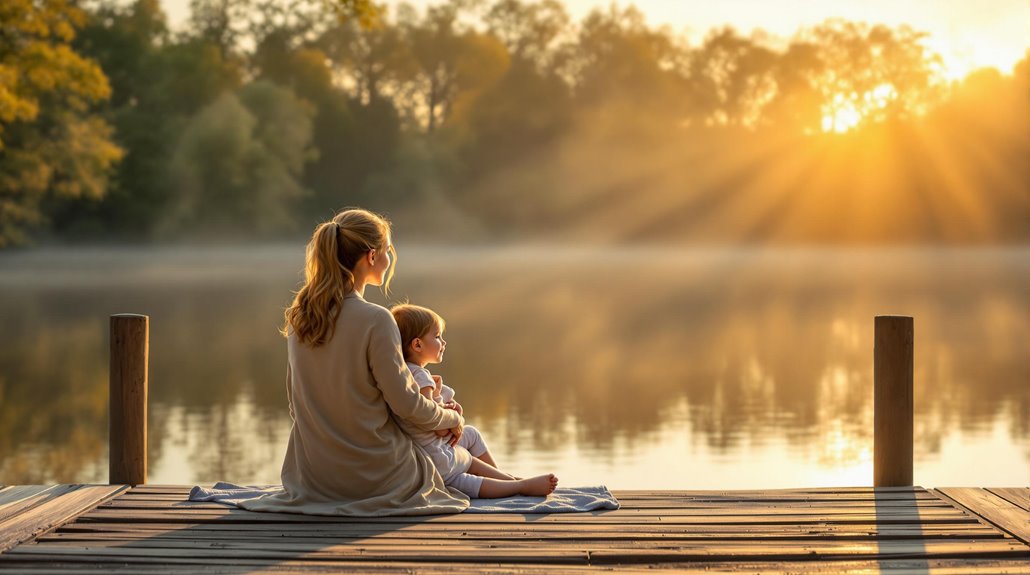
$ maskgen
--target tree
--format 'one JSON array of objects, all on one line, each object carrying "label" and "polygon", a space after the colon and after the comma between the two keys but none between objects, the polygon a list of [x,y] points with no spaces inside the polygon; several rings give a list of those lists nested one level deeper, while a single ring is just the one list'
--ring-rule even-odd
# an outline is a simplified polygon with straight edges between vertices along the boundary
[{"label": "tree", "polygon": [[524,3],[519,0],[500,0],[491,6],[484,18],[489,32],[499,39],[507,48],[511,58],[514,62],[524,61],[534,67],[538,72],[545,74],[554,69],[561,54],[556,45],[570,32],[570,18],[563,4],[556,0],[543,0],[532,3]]},{"label": "tree", "polygon": [[57,200],[49,209],[56,227],[66,236],[80,235],[145,237],[160,216],[167,203],[166,163],[177,132],[176,108],[181,102],[171,102],[165,89],[168,70],[162,59],[169,39],[166,18],[157,0],[138,0],[127,6],[105,0],[88,14],[88,20],[74,42],[79,51],[97,62],[111,82],[113,96],[107,101],[95,106],[95,110],[113,126],[115,140],[126,152],[109,182],[107,193],[100,202],[83,199]]},{"label": "tree", "polygon": [[[326,0],[251,0],[253,6],[248,15],[249,21],[246,36],[256,46],[250,58],[251,67],[259,76],[287,86],[296,74],[293,69],[298,51],[306,49],[321,51],[314,41],[330,27],[331,19],[326,11]],[[320,60],[312,59],[318,70],[327,70],[325,63],[326,57],[323,53],[317,55]]]},{"label": "tree", "polygon": [[[379,83],[390,76],[390,68],[377,64],[373,53],[365,62],[351,60],[344,50],[362,44],[358,38],[375,35],[375,31],[361,29],[352,23],[344,23],[327,30],[315,41],[305,41],[282,28],[266,35],[259,46],[254,59],[261,78],[292,89],[295,94],[311,106],[313,125],[312,142],[318,157],[304,169],[303,182],[310,192],[303,201],[303,211],[306,216],[318,217],[349,203],[361,203],[356,196],[368,175],[386,166],[394,153],[401,128],[391,100],[379,98]],[[347,80],[353,78],[366,79],[354,90],[349,89]],[[345,78],[340,86],[333,78]],[[347,38],[355,41],[344,43]]]},{"label": "tree", "polygon": [[[545,0],[534,3],[523,3],[518,0],[500,0],[491,7],[485,18],[489,32],[507,47],[512,62],[501,79],[489,87],[473,103],[467,119],[471,138],[461,156],[468,158],[466,173],[472,180],[523,160],[527,156],[550,144],[565,132],[571,123],[573,112],[570,86],[559,74],[561,53],[558,42],[569,33],[569,18],[562,4],[554,0]],[[477,198],[485,198],[486,194],[477,193]],[[474,186],[462,186],[472,192]]]},{"label": "tree", "polygon": [[68,200],[54,202],[48,208],[64,236],[114,237],[140,239],[149,237],[158,223],[166,218],[166,211],[173,202],[173,193],[168,176],[169,159],[187,121],[224,92],[238,90],[243,72],[242,60],[230,49],[224,49],[197,31],[175,37],[169,35],[166,18],[157,0],[136,0],[128,6],[111,0],[104,0],[89,13],[88,21],[76,39],[76,46],[86,55],[96,60],[111,80],[113,90],[111,99],[94,107],[115,129],[114,138],[126,151],[102,201]]},{"label": "tree", "polygon": [[337,72],[345,75],[353,86],[352,96],[361,103],[371,103],[381,98],[384,87],[395,91],[400,84],[411,80],[417,72],[417,66],[412,53],[399,28],[381,21],[373,27],[363,27],[354,22],[342,23],[325,31],[317,43],[333,63]]},{"label": "tree", "polygon": [[[570,78],[577,103],[613,118],[621,118],[624,113],[633,113],[637,123],[653,119],[663,123],[682,118],[685,105],[685,75],[682,69],[686,51],[666,28],[651,29],[646,24],[642,13],[633,7],[621,9],[613,5],[608,11],[594,10],[582,22],[575,43],[564,47],[571,54],[566,58],[564,74]],[[631,124],[620,120],[623,125]]]},{"label": "tree", "polygon": [[375,5],[372,0],[322,0],[323,4],[327,5],[334,11],[341,22],[352,21],[356,21],[362,26],[367,28],[375,25],[379,20],[383,11],[383,7]]},{"label": "tree", "polygon": [[936,102],[938,81],[934,68],[940,64],[940,56],[929,50],[922,42],[928,34],[915,31],[906,26],[896,28],[835,20],[820,25],[798,35],[797,39],[810,42],[816,46],[822,73],[814,78],[815,87],[821,94],[823,118],[832,118],[842,113],[851,114],[865,122],[880,122],[885,120],[906,118],[925,111]]},{"label": "tree", "polygon": [[90,112],[90,106],[110,97],[110,85],[98,65],[77,53],[71,45],[78,27],[82,26],[85,15],[75,4],[67,0],[5,0],[0,6],[0,167],[0,247],[26,241],[26,231],[45,220],[39,206],[47,197],[75,197],[100,198],[105,192],[108,172],[122,156],[122,150],[113,143],[110,125]]},{"label": "tree", "polygon": [[792,41],[785,52],[778,55],[772,72],[776,88],[774,97],[763,109],[764,120],[770,124],[789,133],[798,134],[813,134],[821,130],[822,120],[822,97],[818,85],[819,79],[825,72],[825,65],[819,57],[817,45],[797,39]]},{"label": "tree", "polygon": [[222,60],[228,61],[234,58],[247,31],[247,18],[252,6],[252,0],[190,0],[189,32],[188,36],[217,47]]},{"label": "tree", "polygon": [[293,226],[292,209],[304,192],[300,180],[305,164],[312,159],[310,110],[288,90],[266,82],[256,82],[245,87],[239,95],[227,93],[199,112],[187,126],[176,148],[171,167],[172,180],[178,201],[165,225],[169,233],[185,230],[210,235],[247,233],[266,236],[290,230]]},{"label": "tree", "polygon": [[778,87],[773,74],[779,57],[774,51],[738,34],[731,28],[724,28],[708,35],[701,47],[691,53],[689,60],[689,72],[692,116],[704,123],[711,124],[755,127],[763,119],[765,107],[776,97]]},{"label": "tree", "polygon": [[426,131],[430,134],[445,123],[456,109],[467,108],[478,93],[492,85],[502,77],[509,64],[507,50],[495,37],[461,27],[459,18],[466,7],[464,2],[453,0],[448,3],[430,7],[420,21],[401,21],[419,70],[410,84],[409,114],[425,118]]}]

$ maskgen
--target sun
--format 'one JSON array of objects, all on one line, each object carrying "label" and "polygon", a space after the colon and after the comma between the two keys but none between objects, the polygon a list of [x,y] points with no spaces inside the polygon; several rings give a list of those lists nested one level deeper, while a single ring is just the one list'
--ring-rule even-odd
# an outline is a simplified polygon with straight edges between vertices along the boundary
[{"label": "sun", "polygon": [[822,112],[822,128],[823,132],[843,133],[853,130],[869,119],[876,117],[898,97],[898,93],[892,84],[883,83],[868,91],[861,94],[851,93],[847,94],[841,93],[835,94],[829,104],[824,106]]},{"label": "sun", "polygon": [[828,132],[843,133],[852,130],[860,124],[862,120],[862,114],[857,107],[847,101],[837,103],[835,98],[835,105],[831,106],[828,112],[824,112],[822,120],[822,128],[824,132]]}]

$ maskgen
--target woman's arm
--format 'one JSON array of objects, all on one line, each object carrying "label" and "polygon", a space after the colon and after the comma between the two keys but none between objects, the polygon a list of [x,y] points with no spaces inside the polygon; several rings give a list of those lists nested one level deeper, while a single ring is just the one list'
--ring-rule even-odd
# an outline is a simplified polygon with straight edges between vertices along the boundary
[{"label": "woman's arm", "polygon": [[368,352],[368,361],[375,381],[390,409],[399,417],[422,429],[429,430],[451,429],[461,427],[464,421],[461,415],[454,411],[443,408],[421,394],[404,361],[399,332],[392,315],[385,309],[376,318],[371,331]]}]

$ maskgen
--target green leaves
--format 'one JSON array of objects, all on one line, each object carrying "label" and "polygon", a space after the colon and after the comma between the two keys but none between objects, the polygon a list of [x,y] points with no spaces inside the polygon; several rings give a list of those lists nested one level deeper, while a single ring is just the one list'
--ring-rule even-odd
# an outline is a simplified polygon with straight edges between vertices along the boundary
[{"label": "green leaves", "polygon": [[250,235],[266,236],[291,230],[298,200],[304,193],[300,180],[306,163],[313,158],[310,142],[312,132],[310,110],[288,90],[267,82],[260,81],[248,85],[239,94],[225,93],[190,120],[176,146],[170,170],[175,201],[164,224],[169,232],[187,231],[209,237],[244,232]]},{"label": "green leaves", "polygon": [[44,221],[39,205],[47,197],[100,197],[105,193],[109,170],[122,157],[123,151],[113,143],[111,129],[105,121],[90,114],[90,107],[110,97],[110,85],[96,62],[83,57],[71,47],[76,28],[82,25],[85,15],[74,3],[63,0],[5,0],[0,7],[0,168],[0,247],[25,241],[28,229]]},{"label": "green leaves", "polygon": [[[171,34],[158,0],[96,0],[85,13],[76,0],[8,0],[0,3],[0,246],[51,230],[63,238],[79,233],[120,239],[196,235],[270,236],[288,232],[296,221],[320,218],[344,205],[360,204],[391,212],[445,212],[515,232],[556,228],[573,218],[582,229],[613,229],[598,212],[622,213],[632,194],[651,198],[632,205],[687,223],[749,185],[778,200],[768,202],[786,211],[795,187],[805,191],[804,210],[861,184],[918,197],[920,189],[999,189],[1018,189],[1026,179],[1010,178],[1002,167],[1009,157],[1019,175],[1026,144],[1027,63],[1016,74],[960,85],[941,82],[939,58],[928,49],[925,34],[906,28],[831,20],[782,40],[726,28],[711,31],[697,46],[667,27],[649,25],[642,11],[612,5],[573,22],[560,0],[447,0],[419,9],[407,3],[378,6],[367,0],[192,0],[186,29]],[[960,156],[969,168],[916,177],[884,168],[875,178],[844,177],[856,162],[825,169],[824,144],[843,156],[901,141],[897,127],[934,124],[937,135],[915,138],[945,148],[932,154]],[[999,153],[949,150],[978,129]],[[1024,195],[1014,192],[1004,212],[1006,220],[1025,221]],[[629,236],[663,229],[629,224]],[[753,226],[768,231],[770,224],[756,215]],[[877,162],[890,167],[900,151]],[[782,152],[776,170],[764,163]]]}]

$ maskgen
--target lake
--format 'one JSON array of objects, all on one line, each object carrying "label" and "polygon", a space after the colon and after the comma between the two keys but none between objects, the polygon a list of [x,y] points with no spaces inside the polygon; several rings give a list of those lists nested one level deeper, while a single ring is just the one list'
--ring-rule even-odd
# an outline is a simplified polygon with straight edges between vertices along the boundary
[{"label": "lake", "polygon": [[[605,484],[612,488],[694,489],[867,485],[872,483],[872,417],[873,317],[882,313],[915,317],[915,482],[919,485],[1026,485],[1030,479],[1030,249],[828,248],[701,248],[522,245],[466,248],[424,246],[407,249],[401,241],[398,272],[390,298],[370,287],[367,298],[382,304],[404,300],[435,308],[447,321],[445,361],[430,368],[456,390],[469,423],[481,429],[501,468],[522,476],[554,471],[565,486]],[[277,330],[302,274],[303,246],[136,248],[46,248],[0,254],[0,483],[107,482],[108,315],[139,312],[151,317],[149,482],[178,484],[200,482],[276,483],[290,427],[285,391],[286,347]]]}]

